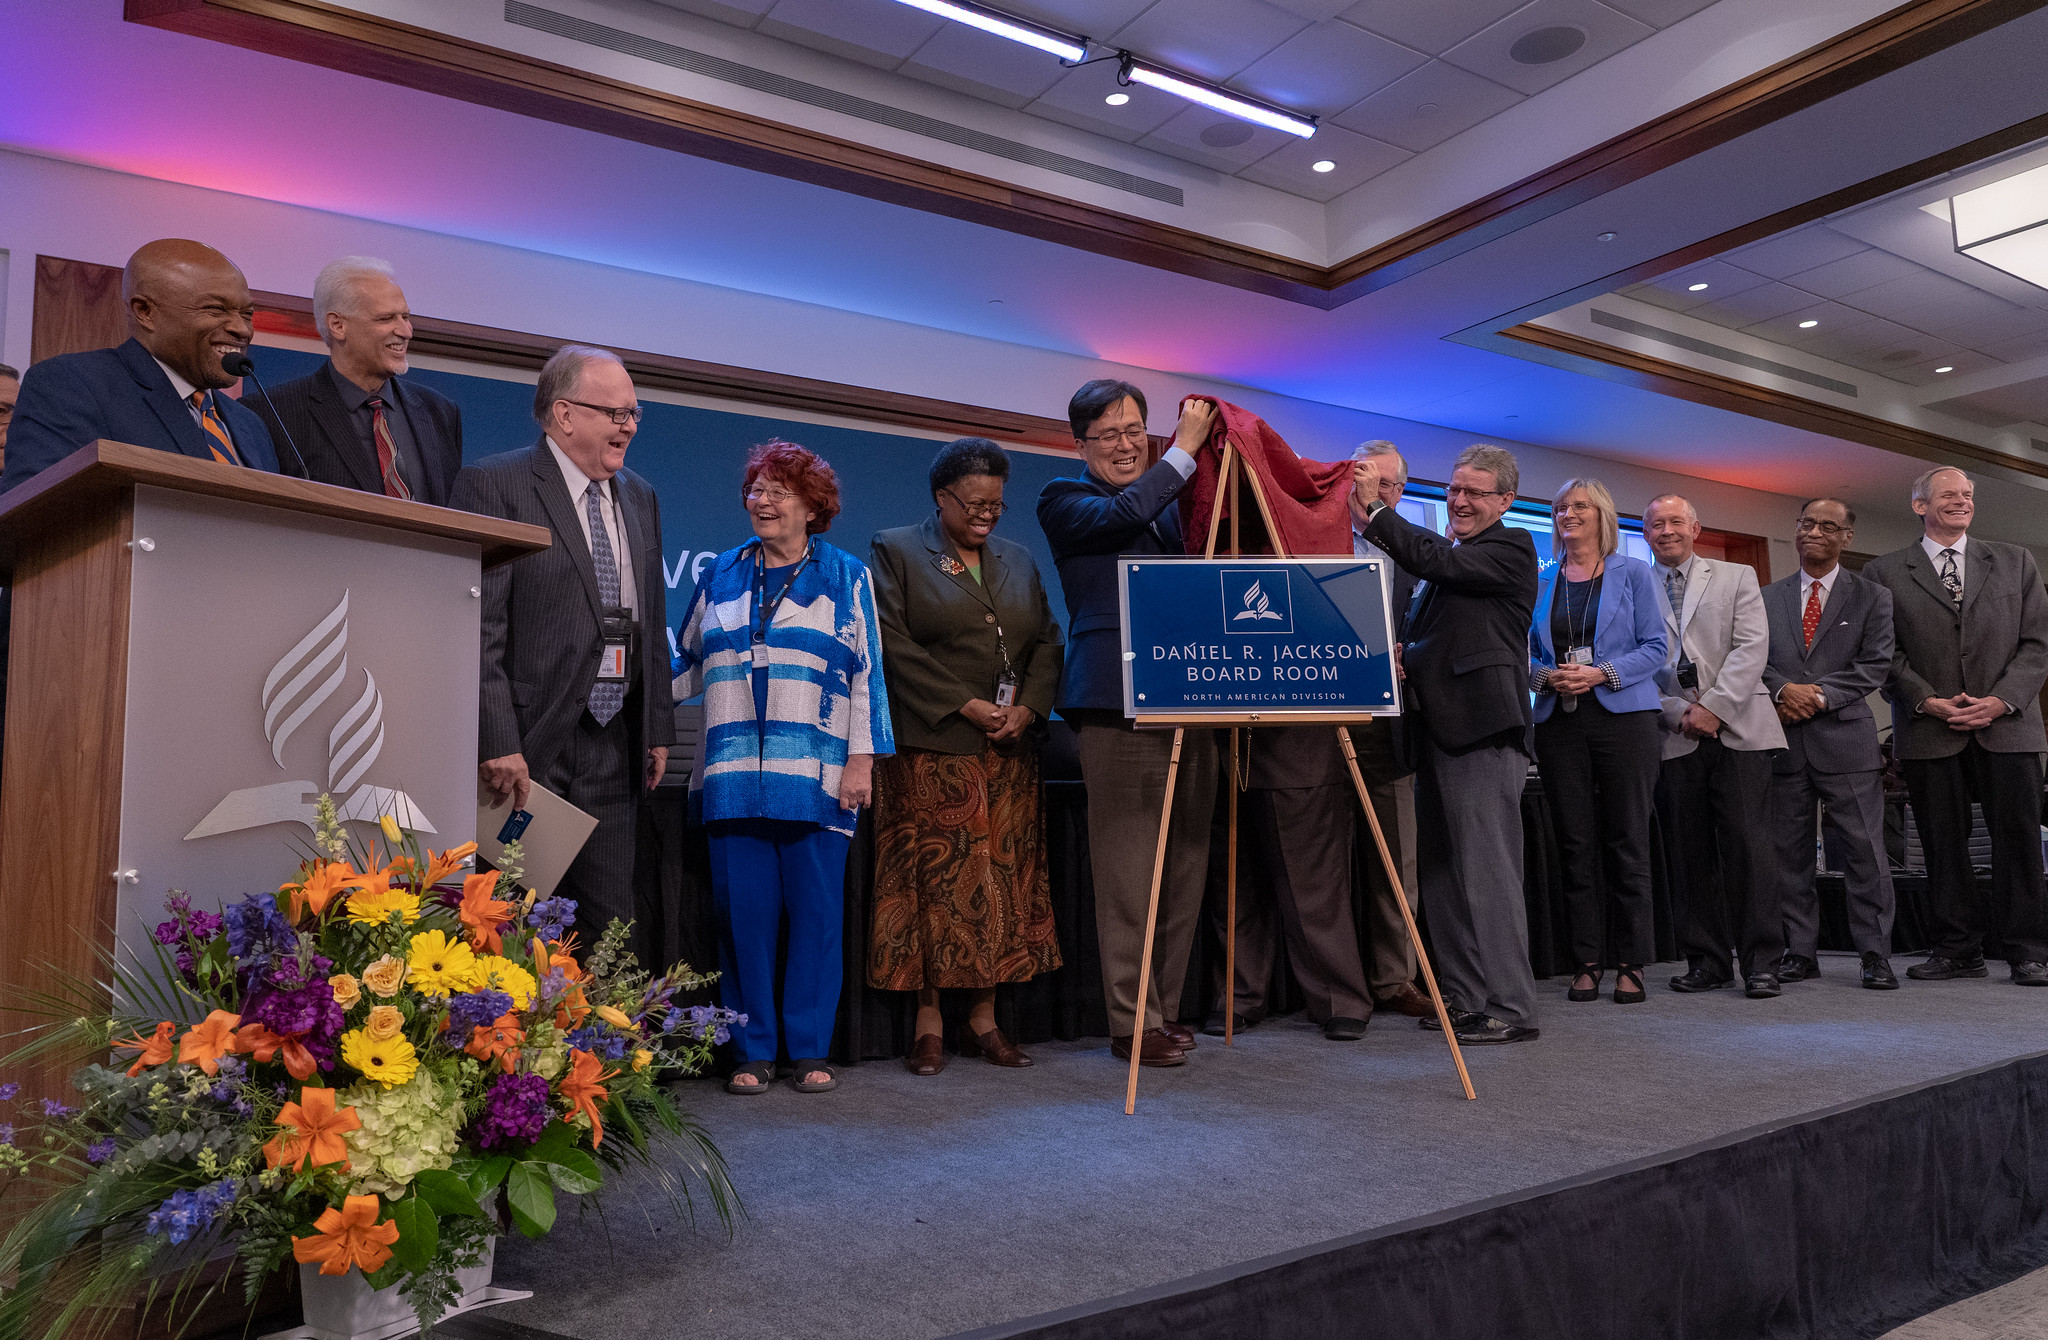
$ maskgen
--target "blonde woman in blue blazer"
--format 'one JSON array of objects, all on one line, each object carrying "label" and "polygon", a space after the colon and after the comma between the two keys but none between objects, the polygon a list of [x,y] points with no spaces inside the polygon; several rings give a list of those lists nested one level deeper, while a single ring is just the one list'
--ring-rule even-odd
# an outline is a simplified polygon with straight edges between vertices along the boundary
[{"label": "blonde woman in blue blazer", "polygon": [[1658,691],[1652,677],[1665,661],[1669,638],[1649,564],[1620,554],[1618,516],[1610,492],[1598,480],[1571,479],[1556,493],[1553,507],[1555,561],[1541,578],[1530,634],[1535,744],[1562,866],[1577,970],[1567,996],[1572,1001],[1598,1000],[1605,964],[1616,964],[1615,1003],[1644,1001],[1643,966],[1654,954],[1649,826],[1661,758]]}]

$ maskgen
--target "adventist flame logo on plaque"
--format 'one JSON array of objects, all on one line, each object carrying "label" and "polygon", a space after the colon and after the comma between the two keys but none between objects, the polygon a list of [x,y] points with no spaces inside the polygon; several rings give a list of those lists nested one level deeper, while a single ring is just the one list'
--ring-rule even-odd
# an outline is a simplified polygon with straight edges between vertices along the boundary
[{"label": "adventist flame logo on plaque", "polygon": [[[315,827],[317,798],[322,792],[334,796],[341,819],[372,823],[388,813],[406,827],[426,834],[437,831],[407,793],[365,780],[382,752],[385,738],[383,696],[372,671],[363,666],[360,693],[335,716],[326,732],[324,781],[296,780],[268,783],[229,792],[185,837],[187,841],[279,823],[294,822]],[[281,773],[293,770],[285,761],[286,748],[308,723],[328,715],[323,711],[349,683],[349,593],[345,590],[336,606],[271,667],[263,683],[258,708],[272,761]],[[317,724],[307,741],[318,740]]]},{"label": "adventist flame logo on plaque", "polygon": [[1235,559],[1123,559],[1119,564],[1126,715],[1142,724],[1266,722],[1280,724],[1290,717],[1361,717],[1399,714],[1385,565],[1381,561],[1348,559]]}]

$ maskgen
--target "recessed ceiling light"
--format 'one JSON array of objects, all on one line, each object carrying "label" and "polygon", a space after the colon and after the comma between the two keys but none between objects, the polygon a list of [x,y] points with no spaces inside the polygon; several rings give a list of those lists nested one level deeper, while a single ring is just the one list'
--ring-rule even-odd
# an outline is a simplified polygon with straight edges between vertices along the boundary
[{"label": "recessed ceiling light", "polygon": [[1953,365],[1945,365],[1935,368],[1936,374],[1944,374],[1954,371]]},{"label": "recessed ceiling light", "polygon": [[1814,319],[1808,319],[1798,323],[1799,329],[1807,329],[1815,327],[1820,323]]},{"label": "recessed ceiling light", "polygon": [[1313,171],[1320,173],[1327,173],[1333,171],[1336,166],[1333,160],[1317,160],[1311,165]]},{"label": "recessed ceiling light", "polygon": [[1709,287],[1709,284],[1705,282],[1698,282],[1688,286],[1688,292],[1694,292],[1703,291]]},{"label": "recessed ceiling light", "polygon": [[1107,95],[1104,101],[1111,106],[1124,106],[1131,100],[1127,93],[1117,92]]},{"label": "recessed ceiling light", "polygon": [[1611,231],[1607,231],[1596,235],[1596,240],[1603,242],[1610,242],[1617,239],[1618,233]]}]

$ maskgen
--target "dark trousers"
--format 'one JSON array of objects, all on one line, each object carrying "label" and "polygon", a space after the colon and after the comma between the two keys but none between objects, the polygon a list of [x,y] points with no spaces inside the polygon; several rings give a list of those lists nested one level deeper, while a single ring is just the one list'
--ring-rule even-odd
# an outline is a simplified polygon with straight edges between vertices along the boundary
[{"label": "dark trousers", "polygon": [[1557,709],[1535,728],[1535,746],[1561,862],[1576,963],[1644,965],[1655,957],[1649,832],[1660,765],[1661,737],[1656,709],[1615,714],[1586,694],[1572,713]]},{"label": "dark trousers", "polygon": [[643,792],[643,774],[630,725],[634,710],[631,705],[601,726],[586,710],[545,776],[534,779],[599,822],[557,886],[555,895],[571,897],[578,905],[576,928],[585,951],[593,947],[613,919],[636,922],[630,946],[648,970],[658,972],[651,932],[655,924],[636,903],[636,817]]},{"label": "dark trousers", "polygon": [[[2048,906],[2039,833],[2043,772],[2041,756],[2034,753],[1996,753],[1987,751],[1972,737],[1961,752],[1942,759],[1904,759],[1903,769],[1926,856],[1932,917],[1938,937],[1933,952],[1949,958],[1971,959],[1986,951],[2003,952],[2010,962],[2048,962]],[[1972,801],[1982,804],[1992,847],[1992,888],[1988,903],[1979,896],[1968,845]]]},{"label": "dark trousers", "polygon": [[1815,814],[1817,804],[1824,804],[1831,849],[1841,852],[1852,942],[1858,952],[1889,955],[1896,899],[1884,842],[1884,806],[1881,773],[1876,770],[1828,774],[1809,767],[1773,774],[1771,803],[1782,915],[1788,953],[1815,958],[1819,932],[1819,902],[1815,881],[1817,859]]},{"label": "dark trousers", "polygon": [[1536,1022],[1534,980],[1529,958],[1520,803],[1528,761],[1521,749],[1499,737],[1453,753],[1424,735],[1415,795],[1421,905],[1428,919],[1440,986],[1450,1008],[1489,1015],[1511,1024],[1531,1027]]},{"label": "dark trousers", "polygon": [[1700,739],[1693,752],[1663,761],[1656,794],[1673,890],[1682,898],[1681,945],[1691,967],[1725,977],[1776,972],[1786,946],[1768,842],[1767,807],[1772,775],[1773,753],[1730,749],[1715,738]]},{"label": "dark trousers", "polygon": [[1349,786],[1252,790],[1245,794],[1246,810],[1272,881],[1272,898],[1260,897],[1258,884],[1240,881],[1237,902],[1235,1011],[1242,1015],[1265,1009],[1277,943],[1284,933],[1289,963],[1307,1001],[1306,1016],[1318,1025],[1333,1017],[1368,1019],[1372,1010],[1350,901],[1355,791]]}]

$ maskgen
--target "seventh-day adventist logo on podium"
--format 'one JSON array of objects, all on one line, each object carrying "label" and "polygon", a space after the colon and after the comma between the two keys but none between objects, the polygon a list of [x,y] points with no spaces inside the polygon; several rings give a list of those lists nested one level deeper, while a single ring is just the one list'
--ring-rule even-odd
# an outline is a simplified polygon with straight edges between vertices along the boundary
[{"label": "seventh-day adventist logo on podium", "polygon": [[1384,564],[1358,559],[1144,559],[1119,562],[1126,714],[1142,723],[1252,718],[1284,721],[1288,716],[1389,715],[1399,712]]}]

